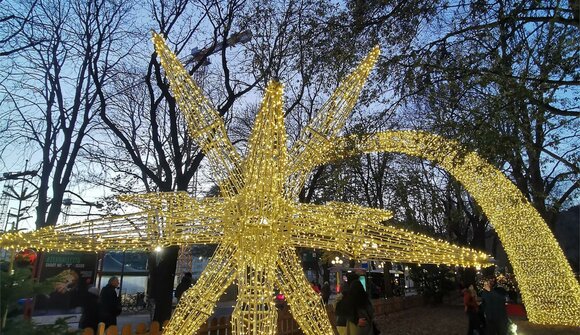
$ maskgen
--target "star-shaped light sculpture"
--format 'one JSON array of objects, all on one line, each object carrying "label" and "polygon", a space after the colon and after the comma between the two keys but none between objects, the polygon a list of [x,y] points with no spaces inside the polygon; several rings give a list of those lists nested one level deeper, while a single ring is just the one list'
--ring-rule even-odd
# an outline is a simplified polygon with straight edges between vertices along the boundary
[{"label": "star-shaped light sculpture", "polygon": [[143,212],[64,226],[50,227],[27,233],[11,233],[0,236],[0,246],[19,249],[29,247],[53,250],[148,250],[171,245],[218,244],[218,248],[195,286],[185,292],[163,334],[192,334],[212,315],[216,302],[228,286],[235,282],[239,292],[232,318],[232,333],[237,334],[276,334],[277,312],[272,295],[276,287],[285,294],[293,316],[305,334],[333,334],[332,328],[321,299],[311,288],[303,272],[295,248],[304,247],[333,251],[355,259],[428,264],[454,264],[464,266],[480,266],[488,263],[488,257],[482,253],[384,224],[393,216],[389,211],[336,202],[320,205],[297,203],[296,199],[310,172],[322,157],[332,156],[333,145],[351,112],[366,80],[379,55],[379,48],[373,49],[357,68],[341,82],[337,89],[302,133],[298,141],[288,151],[283,109],[283,86],[273,80],[267,86],[249,141],[246,158],[242,158],[228,138],[223,120],[211,105],[177,58],[169,49],[160,35],[154,33],[155,48],[179,106],[186,118],[190,134],[204,152],[220,187],[222,197],[197,200],[182,192],[127,195],[121,199],[141,208]]}]

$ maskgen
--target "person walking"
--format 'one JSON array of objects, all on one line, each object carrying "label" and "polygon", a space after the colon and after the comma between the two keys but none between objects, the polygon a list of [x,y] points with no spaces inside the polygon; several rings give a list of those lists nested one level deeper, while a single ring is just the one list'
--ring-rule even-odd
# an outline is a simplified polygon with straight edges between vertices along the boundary
[{"label": "person walking", "polygon": [[99,302],[99,292],[98,288],[94,287],[90,287],[86,293],[82,303],[82,312],[79,323],[79,329],[91,328],[96,334],[99,321],[99,310],[98,306]]},{"label": "person walking", "polygon": [[184,292],[188,290],[191,287],[192,283],[192,275],[190,272],[186,272],[188,273],[185,273],[181,280],[181,281],[178,285],[175,290],[175,296],[177,299],[178,304],[180,300],[180,299]]},{"label": "person walking", "polygon": [[350,317],[350,313],[348,303],[348,289],[343,289],[339,294],[338,293],[334,302],[335,307],[336,325],[337,330],[339,335],[347,335],[347,321]]},{"label": "person walking", "polygon": [[122,309],[121,304],[121,300],[116,291],[119,286],[119,281],[118,277],[114,276],[109,279],[109,280],[107,285],[101,290],[100,299],[99,309],[100,315],[100,321],[105,323],[106,327],[117,324],[117,316],[121,314]]},{"label": "person walking", "polygon": [[330,286],[328,281],[325,281],[321,289],[321,294],[323,301],[325,305],[328,304],[329,299],[331,294],[331,291]]},{"label": "person walking", "polygon": [[484,309],[485,319],[485,334],[490,335],[506,335],[508,331],[508,318],[505,306],[505,297],[493,289],[494,279],[490,279],[485,281],[481,297],[482,297],[482,305]]},{"label": "person walking", "polygon": [[360,280],[354,280],[350,286],[347,300],[348,302],[349,317],[347,321],[347,334],[352,335],[371,335],[375,334],[374,319],[374,309],[369,297]]},{"label": "person walking", "polygon": [[481,325],[481,321],[479,317],[479,305],[477,301],[477,294],[475,289],[473,285],[470,285],[468,288],[464,289],[463,295],[464,309],[468,317],[468,335],[482,335]]}]

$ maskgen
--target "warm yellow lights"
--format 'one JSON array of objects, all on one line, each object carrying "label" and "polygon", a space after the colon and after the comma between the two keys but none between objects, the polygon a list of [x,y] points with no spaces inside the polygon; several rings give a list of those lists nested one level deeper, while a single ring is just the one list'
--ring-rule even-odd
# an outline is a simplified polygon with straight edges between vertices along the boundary
[{"label": "warm yellow lights", "polygon": [[[50,250],[151,250],[168,245],[219,244],[218,248],[196,285],[184,293],[163,334],[193,334],[210,315],[219,297],[231,283],[238,285],[239,294],[232,318],[233,334],[276,334],[277,314],[272,300],[275,287],[286,296],[292,312],[305,334],[316,335],[333,333],[321,299],[311,288],[304,275],[295,251],[296,247],[308,247],[333,251],[355,259],[413,263],[454,264],[465,266],[487,265],[488,259],[485,254],[425,236],[384,225],[391,217],[391,212],[344,203],[329,203],[325,205],[300,204],[295,202],[299,191],[313,167],[345,156],[368,151],[397,151],[436,160],[457,177],[478,200],[498,230],[502,241],[512,239],[506,246],[508,253],[523,260],[515,263],[516,275],[522,275],[525,301],[535,307],[550,303],[561,313],[557,320],[571,325],[571,317],[578,314],[578,288],[567,279],[570,271],[546,229],[535,227],[544,224],[523,200],[509,205],[511,199],[519,199],[514,187],[498,172],[471,153],[456,162],[445,154],[461,152],[457,146],[422,133],[383,133],[371,136],[365,140],[338,138],[339,133],[351,111],[371,69],[380,54],[376,47],[341,84],[313,121],[306,127],[296,144],[288,151],[283,115],[283,86],[274,80],[268,84],[249,142],[247,155],[243,161],[227,136],[223,121],[160,36],[154,33],[154,45],[179,106],[186,118],[190,134],[208,157],[208,162],[219,180],[222,197],[198,201],[184,193],[129,195],[121,198],[143,209],[141,213],[63,226],[46,228],[30,233],[11,233],[0,236],[0,246],[19,249],[33,247]],[[550,283],[545,266],[539,264],[552,255]],[[532,240],[516,242],[522,236],[539,236],[550,243]],[[534,321],[546,323],[544,316],[533,307]],[[523,268],[527,263],[530,268],[545,271],[534,276]],[[431,146],[427,140],[433,140],[444,147]],[[560,294],[566,290],[572,294],[566,299]],[[553,292],[553,298],[537,292]],[[431,156],[423,151],[435,147]],[[565,282],[552,275],[556,271]]]},{"label": "warm yellow lights", "polygon": [[477,201],[496,230],[513,267],[527,312],[529,320],[535,323],[580,326],[580,286],[574,276],[571,268],[549,228],[538,213],[515,186],[498,170],[473,153],[467,152],[457,143],[432,134],[416,131],[391,131],[360,137],[345,138],[335,141],[334,151],[309,162],[305,168],[312,168],[326,162],[366,152],[397,152],[419,157],[435,162],[453,175]]}]

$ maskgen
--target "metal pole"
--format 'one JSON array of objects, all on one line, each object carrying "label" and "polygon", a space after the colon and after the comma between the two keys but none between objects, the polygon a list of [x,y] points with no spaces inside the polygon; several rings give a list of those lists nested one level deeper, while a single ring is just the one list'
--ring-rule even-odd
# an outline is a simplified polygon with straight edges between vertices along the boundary
[{"label": "metal pole", "polygon": [[97,268],[97,278],[98,276],[97,283],[97,288],[101,289],[101,281],[103,269],[103,265],[106,254],[105,252],[100,252],[98,253]]},{"label": "metal pole", "polygon": [[120,279],[119,292],[119,296],[121,299],[122,302],[122,290],[124,275],[126,257],[126,253],[127,252],[123,251],[122,265]]},{"label": "metal pole", "polygon": [[11,215],[11,210],[9,207],[8,211],[3,231],[6,232],[8,229],[9,220]]},{"label": "metal pole", "polygon": [[[24,192],[24,181],[22,181],[20,197],[19,196],[18,209],[16,220],[15,230],[18,230],[19,228],[19,224],[21,216],[22,202],[22,196]],[[27,171],[28,160],[26,160],[25,163],[25,167],[24,171]]]}]

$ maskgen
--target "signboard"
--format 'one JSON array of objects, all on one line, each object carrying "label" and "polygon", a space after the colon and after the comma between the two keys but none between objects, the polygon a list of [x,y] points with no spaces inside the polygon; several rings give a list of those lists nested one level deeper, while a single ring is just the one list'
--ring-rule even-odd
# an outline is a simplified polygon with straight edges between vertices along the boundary
[{"label": "signboard", "polygon": [[40,273],[40,281],[44,281],[48,278],[59,276],[60,280],[54,284],[54,290],[47,295],[40,295],[36,297],[35,306],[35,314],[44,314],[54,312],[65,312],[73,310],[81,305],[83,296],[87,290],[89,286],[94,286],[94,281],[96,273],[97,256],[95,253],[63,252],[55,253],[51,252],[44,255],[44,259]]}]

